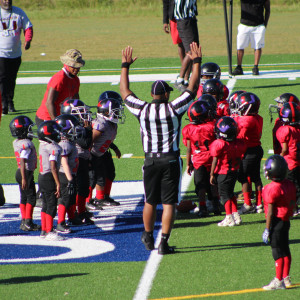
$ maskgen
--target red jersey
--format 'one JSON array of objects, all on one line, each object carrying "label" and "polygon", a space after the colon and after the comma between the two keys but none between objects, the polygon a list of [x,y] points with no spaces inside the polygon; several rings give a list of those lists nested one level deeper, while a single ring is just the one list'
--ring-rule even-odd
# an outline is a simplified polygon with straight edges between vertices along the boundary
[{"label": "red jersey", "polygon": [[236,139],[235,141],[229,142],[221,139],[217,139],[211,144],[210,149],[210,153],[212,157],[217,157],[218,159],[217,165],[214,171],[215,174],[226,174],[230,171],[238,171],[242,157],[246,149],[245,142],[240,139]]},{"label": "red jersey", "polygon": [[273,212],[276,217],[281,219],[284,221],[288,221],[293,215],[294,208],[296,207],[296,188],[294,184],[289,180],[285,179],[284,181],[278,182],[273,181],[265,186],[263,188],[262,195],[264,202],[265,215],[267,218],[268,210],[268,203],[273,204],[274,208]]},{"label": "red jersey", "polygon": [[184,145],[187,146],[187,140],[190,140],[193,159],[192,159],[194,167],[197,169],[203,165],[209,170],[211,166],[212,160],[210,153],[209,148],[212,142],[216,139],[214,131],[214,124],[213,120],[203,124],[189,124],[184,127],[182,131]]},{"label": "red jersey", "polygon": [[300,166],[300,127],[296,125],[296,127],[288,125],[284,125],[279,128],[276,133],[276,136],[278,140],[281,144],[282,146],[282,143],[287,143],[288,147],[288,153],[283,157],[287,160],[288,167],[290,171],[296,167]]},{"label": "red jersey", "polygon": [[217,111],[216,109],[217,119],[218,119],[224,116],[230,116],[229,106],[229,102],[228,104],[227,100],[223,100],[217,103]]},{"label": "red jersey", "polygon": [[79,93],[79,89],[80,83],[78,76],[72,77],[69,76],[67,71],[63,67],[63,69],[54,75],[50,80],[47,86],[47,89],[44,95],[41,105],[36,113],[37,117],[43,120],[52,120],[49,114],[46,106],[46,102],[48,95],[49,88],[51,87],[59,93],[57,98],[54,104],[55,108],[56,116],[60,115],[60,106],[63,101],[67,99],[72,99],[75,95]]},{"label": "red jersey", "polygon": [[273,146],[274,154],[280,154],[282,150],[282,149],[281,145],[276,136],[276,133],[279,128],[279,127],[283,126],[283,124],[280,119],[281,118],[277,118],[275,121],[275,123],[272,131],[273,139]]},{"label": "red jersey", "polygon": [[238,138],[243,139],[246,144],[247,148],[255,147],[261,145],[261,140],[263,124],[263,119],[260,115],[256,115],[242,116],[238,116],[234,118],[238,125]]}]

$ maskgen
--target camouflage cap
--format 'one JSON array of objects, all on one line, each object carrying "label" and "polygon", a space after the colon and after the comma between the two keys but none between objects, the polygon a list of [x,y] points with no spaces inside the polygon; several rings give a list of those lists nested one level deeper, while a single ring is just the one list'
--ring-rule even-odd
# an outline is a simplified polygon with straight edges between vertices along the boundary
[{"label": "camouflage cap", "polygon": [[61,56],[60,59],[62,63],[71,67],[76,68],[80,68],[84,66],[85,65],[85,61],[82,59],[82,55],[80,51],[76,49],[69,49],[71,50],[67,50],[66,53]]}]

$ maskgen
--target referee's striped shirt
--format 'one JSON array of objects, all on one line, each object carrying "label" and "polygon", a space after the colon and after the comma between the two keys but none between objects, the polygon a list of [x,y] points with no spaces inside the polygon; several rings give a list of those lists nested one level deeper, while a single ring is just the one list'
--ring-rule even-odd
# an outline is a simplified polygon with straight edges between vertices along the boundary
[{"label": "referee's striped shirt", "polygon": [[140,124],[140,129],[143,147],[145,153],[167,153],[179,151],[179,147],[181,128],[181,119],[184,114],[194,99],[192,92],[186,91],[182,95],[171,102],[162,102],[158,100],[154,100],[150,103],[144,101],[138,98],[134,94],[128,95],[124,101],[126,106],[132,114],[136,116]]},{"label": "referee's striped shirt", "polygon": [[197,16],[197,0],[175,0],[174,15],[175,19],[179,20],[182,19],[192,18],[196,16]]}]

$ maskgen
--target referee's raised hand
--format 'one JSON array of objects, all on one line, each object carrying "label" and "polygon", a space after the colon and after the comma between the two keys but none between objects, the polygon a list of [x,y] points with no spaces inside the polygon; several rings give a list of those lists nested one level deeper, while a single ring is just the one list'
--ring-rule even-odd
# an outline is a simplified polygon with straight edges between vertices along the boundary
[{"label": "referee's raised hand", "polygon": [[122,63],[126,63],[130,65],[131,64],[137,59],[137,57],[133,58],[132,57],[133,52],[133,48],[129,46],[128,46],[123,50],[122,51]]}]

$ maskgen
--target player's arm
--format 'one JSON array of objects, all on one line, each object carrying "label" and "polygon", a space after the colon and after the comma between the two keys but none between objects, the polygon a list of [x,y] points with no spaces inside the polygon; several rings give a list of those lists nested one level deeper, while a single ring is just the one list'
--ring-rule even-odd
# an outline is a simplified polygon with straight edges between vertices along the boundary
[{"label": "player's arm", "polygon": [[133,51],[132,47],[128,46],[123,50],[122,51],[122,64],[121,69],[120,88],[120,93],[122,97],[123,101],[127,96],[133,93],[130,89],[129,86],[129,67],[137,58],[138,57],[132,58],[132,55]]},{"label": "player's arm", "polygon": [[192,153],[191,145],[191,141],[188,139],[186,140],[187,144],[186,160],[187,166],[187,172],[190,176],[191,175],[194,169],[194,168],[191,157]]},{"label": "player's arm", "polygon": [[54,89],[55,88],[50,87],[48,91],[48,93],[46,103],[46,107],[50,116],[53,121],[57,115],[57,114],[55,110],[55,106],[54,104],[58,98],[59,92]]},{"label": "player's arm", "polygon": [[51,160],[50,162],[51,172],[55,181],[56,185],[56,190],[55,195],[58,199],[60,196],[60,183],[59,179],[58,174],[57,164],[55,160]]},{"label": "player's arm", "polygon": [[274,204],[270,203],[268,205],[268,212],[266,218],[266,229],[270,230],[272,217],[273,217],[273,205]]},{"label": "player's arm", "polygon": [[94,142],[101,136],[102,132],[98,130],[94,129],[93,128],[92,138],[92,142]]},{"label": "player's arm", "polygon": [[284,142],[281,144],[282,148],[280,155],[283,156],[287,155],[288,153],[288,144],[285,142]]},{"label": "player's arm", "polygon": [[118,147],[113,143],[111,143],[109,147],[115,152],[117,158],[120,159],[121,157],[121,153]]},{"label": "player's arm", "polygon": [[22,158],[20,158],[20,170],[22,179],[22,183],[21,186],[22,190],[26,190],[28,188],[27,177],[26,179],[25,167],[26,159]]},{"label": "player's arm", "polygon": [[264,23],[265,27],[267,27],[270,15],[270,0],[266,0],[266,1],[264,5],[265,10]]},{"label": "player's arm", "polygon": [[72,181],[73,177],[68,163],[68,156],[61,156],[61,163],[65,174],[68,180],[68,181]]},{"label": "player's arm", "polygon": [[210,184],[214,185],[216,184],[214,174],[215,169],[217,165],[218,159],[218,158],[214,156],[212,162],[210,174]]}]

